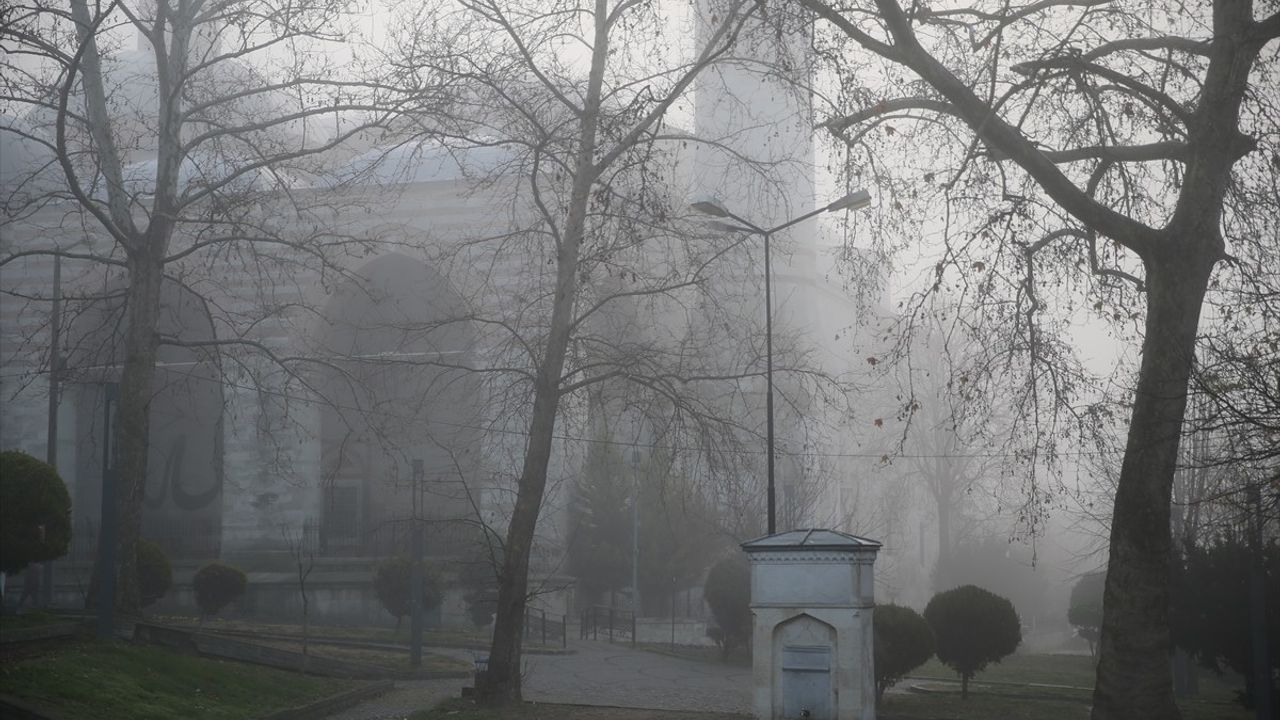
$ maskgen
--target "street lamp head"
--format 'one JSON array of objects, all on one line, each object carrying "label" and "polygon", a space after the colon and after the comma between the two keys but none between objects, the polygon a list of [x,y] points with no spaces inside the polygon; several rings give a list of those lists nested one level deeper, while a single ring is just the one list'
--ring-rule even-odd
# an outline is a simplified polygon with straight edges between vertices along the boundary
[{"label": "street lamp head", "polygon": [[729,211],[722,206],[717,200],[710,198],[702,198],[691,203],[690,207],[698,212],[715,217],[729,217]]},{"label": "street lamp head", "polygon": [[721,221],[714,220],[706,222],[706,227],[721,232],[735,232],[752,233],[756,232],[754,229]]},{"label": "street lamp head", "polygon": [[863,189],[848,194],[828,204],[825,209],[829,212],[834,212],[849,209],[861,209],[869,206],[871,202],[871,195],[867,190]]}]

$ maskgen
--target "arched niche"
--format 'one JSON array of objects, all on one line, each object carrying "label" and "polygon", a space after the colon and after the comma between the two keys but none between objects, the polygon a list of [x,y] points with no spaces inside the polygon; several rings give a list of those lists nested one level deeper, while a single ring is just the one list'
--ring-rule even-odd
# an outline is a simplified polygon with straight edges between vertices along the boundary
[{"label": "arched niche", "polygon": [[[220,554],[222,513],[224,388],[216,346],[192,347],[163,343],[158,349],[150,411],[148,465],[142,513],[142,537],[160,543],[171,558],[206,559]],[[78,532],[96,527],[100,521],[103,473],[115,471],[114,447],[105,436],[109,433],[118,441],[114,410],[125,352],[126,314],[122,282],[108,283],[99,297],[80,308],[69,328],[65,378],[76,414],[76,474],[77,480],[75,514]],[[185,341],[208,341],[216,338],[213,323],[203,299],[177,282],[166,280],[162,287],[158,331],[162,337]],[[117,492],[124,492],[123,480],[116,478]]]},{"label": "arched niche", "polygon": [[803,717],[815,720],[832,720],[836,715],[835,674],[837,666],[837,631],[833,626],[806,613],[801,613],[777,625],[773,632],[773,666],[781,671],[774,673],[775,717]]},{"label": "arched niche", "polygon": [[447,554],[459,539],[447,521],[464,519],[470,511],[462,481],[473,479],[478,460],[479,424],[483,402],[479,375],[466,369],[474,366],[475,333],[460,297],[443,277],[420,261],[395,252],[367,262],[334,292],[325,304],[315,354],[324,360],[317,385],[320,396],[320,546],[327,554],[386,555],[408,552],[409,521],[416,516],[431,519],[427,547],[432,554]]}]

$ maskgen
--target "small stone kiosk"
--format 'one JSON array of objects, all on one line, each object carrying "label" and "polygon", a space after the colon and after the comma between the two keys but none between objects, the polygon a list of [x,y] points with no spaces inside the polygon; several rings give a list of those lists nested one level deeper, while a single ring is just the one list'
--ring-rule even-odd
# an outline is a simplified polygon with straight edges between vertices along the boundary
[{"label": "small stone kiosk", "polygon": [[743,544],[751,569],[751,608],[754,618],[753,641],[753,702],[756,719],[809,718],[813,720],[875,720],[875,687],[873,667],[873,564],[881,543],[830,529],[793,530],[763,537]]}]

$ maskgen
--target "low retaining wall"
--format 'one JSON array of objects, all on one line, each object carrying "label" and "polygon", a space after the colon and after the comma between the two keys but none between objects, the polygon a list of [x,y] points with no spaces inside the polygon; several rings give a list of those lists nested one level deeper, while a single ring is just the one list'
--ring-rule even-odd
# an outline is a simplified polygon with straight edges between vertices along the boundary
[{"label": "low retaining wall", "polygon": [[638,643],[665,644],[672,643],[674,638],[674,645],[715,647],[715,642],[706,635],[707,622],[702,620],[681,619],[645,618],[636,619],[636,634]]},{"label": "low retaining wall", "polygon": [[[263,645],[214,634],[150,623],[138,622],[134,629],[134,641],[160,645],[183,652],[187,652],[296,671],[302,670],[304,657],[301,652]],[[310,674],[357,679],[424,679],[454,677],[461,678],[470,677],[470,670],[428,672],[408,670],[400,671],[362,663],[310,655],[306,659],[306,672]]]}]

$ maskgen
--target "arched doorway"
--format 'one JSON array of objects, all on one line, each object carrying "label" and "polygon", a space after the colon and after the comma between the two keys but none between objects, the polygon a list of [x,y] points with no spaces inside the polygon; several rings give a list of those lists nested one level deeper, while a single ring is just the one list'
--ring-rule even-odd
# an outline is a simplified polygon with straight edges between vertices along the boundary
[{"label": "arched doorway", "polygon": [[450,554],[460,542],[460,526],[471,512],[464,482],[473,479],[478,457],[481,382],[473,367],[475,336],[460,298],[444,278],[422,263],[399,253],[371,260],[333,294],[324,308],[325,321],[316,353],[324,364],[317,390],[321,393],[320,548],[326,554],[383,556],[407,552],[410,523],[414,517],[428,519],[428,551],[434,555]]}]

